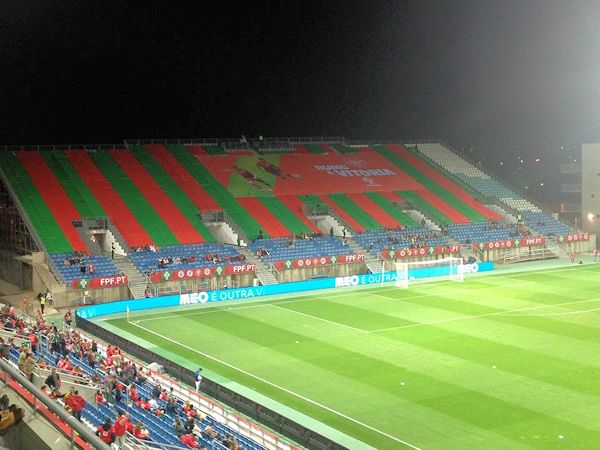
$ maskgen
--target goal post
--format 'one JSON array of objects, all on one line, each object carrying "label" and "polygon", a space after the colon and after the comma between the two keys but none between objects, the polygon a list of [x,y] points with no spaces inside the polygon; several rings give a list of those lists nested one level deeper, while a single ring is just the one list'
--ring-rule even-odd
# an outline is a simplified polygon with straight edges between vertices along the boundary
[{"label": "goal post", "polygon": [[447,257],[442,259],[419,261],[383,261],[382,285],[393,281],[396,286],[405,288],[417,282],[425,282],[445,280],[449,280],[461,282],[464,280],[463,261],[461,257]]}]

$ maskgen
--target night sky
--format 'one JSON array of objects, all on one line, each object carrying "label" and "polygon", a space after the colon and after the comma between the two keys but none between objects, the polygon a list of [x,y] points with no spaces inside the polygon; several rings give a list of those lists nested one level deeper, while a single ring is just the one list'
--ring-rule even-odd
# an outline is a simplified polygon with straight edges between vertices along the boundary
[{"label": "night sky", "polygon": [[460,149],[473,149],[472,156],[494,166],[501,161],[512,171],[520,156],[526,165],[540,156],[540,177],[549,176],[558,161],[565,161],[581,142],[600,141],[600,3],[596,1],[507,0],[497,1],[392,1],[254,2],[44,1],[9,0],[0,3],[0,142],[5,144],[46,143],[111,143],[137,137],[205,137],[250,135],[281,136],[341,135],[350,138],[440,138]]}]

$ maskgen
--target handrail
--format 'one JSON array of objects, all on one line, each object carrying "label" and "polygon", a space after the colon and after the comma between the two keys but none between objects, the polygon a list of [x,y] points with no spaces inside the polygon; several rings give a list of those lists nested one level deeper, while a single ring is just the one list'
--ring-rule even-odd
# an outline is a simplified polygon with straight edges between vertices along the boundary
[{"label": "handrail", "polygon": [[0,359],[0,368],[33,395],[35,399],[39,401],[64,422],[74,430],[90,445],[95,449],[104,450],[110,449],[110,446],[105,443],[87,426],[79,421],[72,415],[67,412],[57,403],[46,394],[38,388],[25,377],[15,368],[5,360]]}]

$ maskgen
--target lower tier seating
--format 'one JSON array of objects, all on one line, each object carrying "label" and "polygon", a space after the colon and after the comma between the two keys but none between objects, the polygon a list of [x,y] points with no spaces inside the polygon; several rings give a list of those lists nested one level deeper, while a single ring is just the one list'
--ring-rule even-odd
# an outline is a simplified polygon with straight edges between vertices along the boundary
[{"label": "lower tier seating", "polygon": [[276,239],[264,239],[254,241],[249,247],[263,262],[268,263],[278,261],[325,256],[335,256],[348,254],[352,254],[353,250],[348,246],[344,244],[343,240],[337,237],[321,236],[318,236],[305,239],[290,239],[286,238]]},{"label": "lower tier seating", "polygon": [[558,236],[570,234],[574,232],[572,228],[560,222],[553,217],[546,213],[541,211],[525,211],[523,214],[523,218],[527,226],[537,231],[541,234],[548,236]]},{"label": "lower tier seating", "polygon": [[65,283],[70,283],[71,281],[83,278],[95,278],[113,276],[122,274],[119,270],[113,263],[109,256],[88,256],[81,253],[61,253],[50,255],[52,261]]},{"label": "lower tier seating", "polygon": [[411,228],[400,230],[385,230],[366,232],[354,235],[353,239],[366,249],[372,254],[379,255],[385,248],[390,249],[398,249],[428,247],[435,247],[441,245],[451,245],[449,241],[439,232],[426,229],[417,229]]},{"label": "lower tier seating", "polygon": [[465,244],[487,242],[513,239],[521,237],[522,233],[516,224],[509,224],[501,222],[492,222],[488,223],[456,224],[449,226],[445,229],[448,235],[459,242]]},{"label": "lower tier seating", "polygon": [[150,271],[173,269],[181,270],[224,265],[237,264],[241,262],[245,262],[245,257],[239,253],[236,247],[213,243],[195,244],[164,247],[157,249],[153,246],[135,249],[127,255],[131,260],[138,270],[143,272]]}]

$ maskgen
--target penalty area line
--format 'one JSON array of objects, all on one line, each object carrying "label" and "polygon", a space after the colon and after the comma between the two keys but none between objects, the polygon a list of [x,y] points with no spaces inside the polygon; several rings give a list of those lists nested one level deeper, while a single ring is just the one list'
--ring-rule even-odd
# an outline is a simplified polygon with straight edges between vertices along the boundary
[{"label": "penalty area line", "polygon": [[297,311],[292,309],[286,308],[272,304],[267,306],[269,306],[292,313],[300,315],[316,320],[322,321],[334,325],[347,328],[357,332],[364,333],[368,333],[370,330],[366,330],[341,323],[316,316],[309,314]]},{"label": "penalty area line", "polygon": [[136,323],[131,322],[130,324],[159,337],[174,344],[212,360],[216,362],[257,380],[268,385],[323,409],[363,427],[415,450],[421,450],[420,448],[401,439],[362,422],[334,409],[279,385],[225,361],[191,347],[154,331],[146,328]]},{"label": "penalty area line", "polygon": [[540,314],[518,314],[523,311],[533,311],[537,310],[563,306],[587,303],[600,301],[600,297],[596,298],[553,304],[538,305],[534,306],[494,312],[463,316],[452,318],[423,322],[419,322],[393,327],[377,329],[369,331],[369,333],[374,333],[426,326],[437,325],[461,321],[490,317],[515,317],[520,316],[525,317],[551,315],[561,315],[578,314],[582,312],[591,312],[600,309],[595,308],[592,310],[576,312],[572,312]]}]

